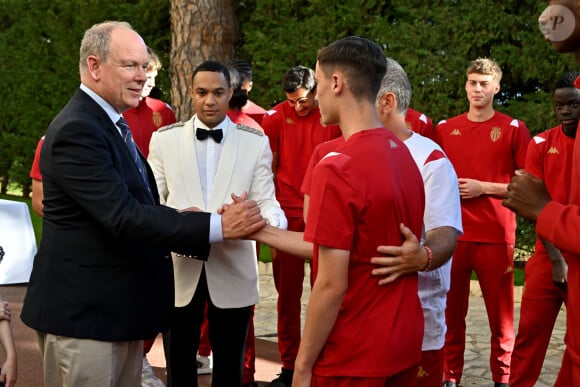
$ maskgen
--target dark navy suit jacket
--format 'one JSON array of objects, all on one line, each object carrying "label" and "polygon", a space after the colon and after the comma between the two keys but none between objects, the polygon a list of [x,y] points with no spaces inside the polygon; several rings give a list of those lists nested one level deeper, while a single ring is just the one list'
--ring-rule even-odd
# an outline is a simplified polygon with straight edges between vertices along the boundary
[{"label": "dark navy suit jacket", "polygon": [[167,328],[174,301],[173,274],[170,250],[187,255],[207,256],[209,249],[209,213],[181,213],[159,204],[157,191],[152,173],[144,158],[153,195],[148,193],[135,164],[115,125],[101,107],[80,88],[49,126],[41,153],[40,166],[43,177],[44,199],[43,231],[38,253],[35,259],[21,317],[25,324],[39,331],[63,336],[108,341],[123,341],[150,338]]}]

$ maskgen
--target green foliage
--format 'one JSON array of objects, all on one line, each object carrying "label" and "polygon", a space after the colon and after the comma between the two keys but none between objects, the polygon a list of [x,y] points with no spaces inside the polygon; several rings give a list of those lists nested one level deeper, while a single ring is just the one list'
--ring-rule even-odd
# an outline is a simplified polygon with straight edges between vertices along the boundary
[{"label": "green foliage", "polygon": [[545,4],[530,0],[520,1],[435,1],[427,2],[415,0],[367,1],[292,1],[263,1],[245,2],[241,15],[242,39],[239,55],[252,61],[255,71],[253,98],[267,108],[284,98],[280,85],[282,75],[289,68],[298,64],[313,66],[318,48],[347,35],[365,36],[382,44],[386,54],[399,61],[407,71],[414,88],[413,106],[429,115],[435,122],[462,112],[468,108],[464,90],[465,70],[469,62],[478,57],[492,57],[500,63],[504,72],[501,92],[497,99],[498,109],[526,121],[533,133],[549,128],[553,123],[549,98],[553,83],[562,72],[576,67],[572,57],[559,55],[543,39],[537,27],[537,18]]},{"label": "green foliage", "polygon": [[[110,19],[126,20],[139,30],[148,44],[161,53],[161,58],[167,65],[170,41],[169,10],[167,0],[111,1],[81,0],[0,0],[0,45],[2,52],[0,59],[0,85],[5,94],[0,112],[0,176],[9,173],[11,180],[25,187],[31,183],[28,175],[36,145],[54,116],[66,103],[80,83],[78,69],[78,51],[84,31],[93,24]],[[164,71],[158,77],[158,95],[169,101],[169,77]]]}]

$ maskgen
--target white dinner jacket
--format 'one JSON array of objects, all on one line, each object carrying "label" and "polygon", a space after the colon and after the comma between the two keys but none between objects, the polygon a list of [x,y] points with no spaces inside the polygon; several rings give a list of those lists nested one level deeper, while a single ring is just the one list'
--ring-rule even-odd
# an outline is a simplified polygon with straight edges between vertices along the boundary
[{"label": "white dinner jacket", "polygon": [[[161,203],[177,209],[196,207],[208,212],[215,212],[225,203],[231,203],[231,192],[239,195],[244,191],[248,192],[248,198],[256,201],[264,217],[268,219],[274,214],[285,216],[276,198],[271,166],[272,156],[267,136],[257,130],[241,125],[236,125],[226,118],[228,125],[219,162],[216,171],[212,191],[207,199],[208,205],[204,205],[196,154],[194,126],[195,115],[192,119],[165,127],[152,134],[148,160],[154,173],[159,192]],[[203,261],[192,258],[173,255],[175,285],[175,306],[180,307],[188,305],[191,301],[198,283],[202,267],[205,265],[209,294],[212,301],[218,308],[237,308],[257,304],[259,299],[257,260],[255,242],[244,240],[227,241],[212,244],[208,260]]]}]

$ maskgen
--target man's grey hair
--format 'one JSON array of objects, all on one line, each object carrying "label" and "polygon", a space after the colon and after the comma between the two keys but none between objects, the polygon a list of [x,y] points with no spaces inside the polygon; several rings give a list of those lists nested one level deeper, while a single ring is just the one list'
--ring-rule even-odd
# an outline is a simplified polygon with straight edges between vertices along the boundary
[{"label": "man's grey hair", "polygon": [[94,25],[86,31],[81,42],[79,62],[79,69],[81,76],[87,69],[87,58],[92,55],[97,56],[102,62],[106,62],[110,52],[111,34],[114,29],[121,27],[133,30],[132,26],[128,22],[112,21],[107,21]]},{"label": "man's grey hair", "polygon": [[412,88],[406,73],[400,64],[392,58],[387,57],[387,70],[382,80],[380,88],[377,95],[376,101],[377,107],[381,97],[388,92],[392,92],[396,97],[398,109],[396,110],[400,113],[405,114],[410,104],[412,93]]}]

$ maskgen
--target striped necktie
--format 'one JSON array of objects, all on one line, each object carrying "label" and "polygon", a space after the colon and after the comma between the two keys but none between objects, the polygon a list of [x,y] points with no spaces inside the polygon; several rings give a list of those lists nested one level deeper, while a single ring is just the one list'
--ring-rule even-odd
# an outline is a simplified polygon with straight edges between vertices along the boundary
[{"label": "striped necktie", "polygon": [[134,141],[129,125],[123,117],[120,117],[116,124],[120,128],[122,137],[141,175],[142,179],[149,194],[152,198],[152,195],[149,183],[145,166],[144,166]]}]

